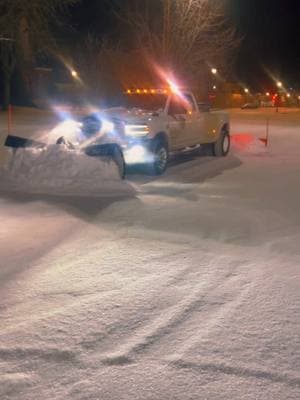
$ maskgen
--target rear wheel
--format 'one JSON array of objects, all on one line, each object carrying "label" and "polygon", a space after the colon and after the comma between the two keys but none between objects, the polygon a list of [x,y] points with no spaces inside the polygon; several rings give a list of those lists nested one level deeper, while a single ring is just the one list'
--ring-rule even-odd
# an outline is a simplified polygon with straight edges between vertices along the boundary
[{"label": "rear wheel", "polygon": [[226,130],[222,130],[218,139],[213,145],[213,152],[216,157],[220,157],[225,156],[227,155],[230,149],[230,139],[229,132]]}]

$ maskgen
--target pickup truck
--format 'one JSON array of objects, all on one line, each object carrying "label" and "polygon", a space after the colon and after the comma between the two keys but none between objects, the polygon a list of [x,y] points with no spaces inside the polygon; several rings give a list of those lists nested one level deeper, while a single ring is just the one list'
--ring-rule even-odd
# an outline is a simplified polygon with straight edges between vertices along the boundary
[{"label": "pickup truck", "polygon": [[115,145],[124,161],[124,169],[126,164],[146,164],[152,173],[158,175],[163,173],[167,167],[169,156],[175,153],[192,150],[201,147],[205,149],[205,153],[219,157],[227,155],[230,149],[229,118],[227,113],[223,111],[212,111],[203,105],[198,105],[192,92],[186,90],[148,89],[127,89],[123,100],[125,106],[112,108],[90,114],[81,119],[80,127],[81,131],[81,137],[79,141],[88,144],[86,148],[89,155],[97,156],[98,150],[100,155],[104,145]]}]

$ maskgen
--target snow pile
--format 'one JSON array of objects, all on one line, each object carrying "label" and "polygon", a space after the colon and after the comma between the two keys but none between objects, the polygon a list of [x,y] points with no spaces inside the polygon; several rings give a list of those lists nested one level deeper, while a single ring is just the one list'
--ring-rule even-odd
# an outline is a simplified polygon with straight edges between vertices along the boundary
[{"label": "snow pile", "polygon": [[108,195],[123,194],[129,191],[129,186],[125,183],[121,181],[116,163],[108,157],[103,157],[99,158],[86,156],[83,152],[68,149],[62,145],[50,145],[43,149],[19,149],[12,156],[10,160],[0,172],[1,187],[8,189],[20,191],[40,193],[75,195]]}]

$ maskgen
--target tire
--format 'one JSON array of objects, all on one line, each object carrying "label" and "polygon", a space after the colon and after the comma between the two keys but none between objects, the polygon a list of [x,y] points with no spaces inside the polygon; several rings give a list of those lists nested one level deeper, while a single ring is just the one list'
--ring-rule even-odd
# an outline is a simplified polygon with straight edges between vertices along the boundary
[{"label": "tire", "polygon": [[220,135],[218,139],[213,145],[213,152],[214,156],[218,157],[222,157],[227,155],[229,153],[230,147],[230,136],[228,131],[224,129],[223,129],[220,134]]},{"label": "tire", "polygon": [[169,155],[167,142],[163,140],[158,140],[160,141],[154,141],[153,145],[151,147],[151,152],[153,155],[154,159],[149,168],[149,173],[152,175],[162,175],[165,171],[167,167]]}]

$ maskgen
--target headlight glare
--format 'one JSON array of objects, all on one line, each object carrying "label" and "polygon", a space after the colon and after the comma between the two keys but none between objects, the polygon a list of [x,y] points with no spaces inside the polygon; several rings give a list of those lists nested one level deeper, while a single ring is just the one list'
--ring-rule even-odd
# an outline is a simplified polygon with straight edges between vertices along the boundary
[{"label": "headlight glare", "polygon": [[149,132],[149,127],[146,125],[125,125],[125,134],[129,136],[133,136],[137,137],[146,136]]}]

